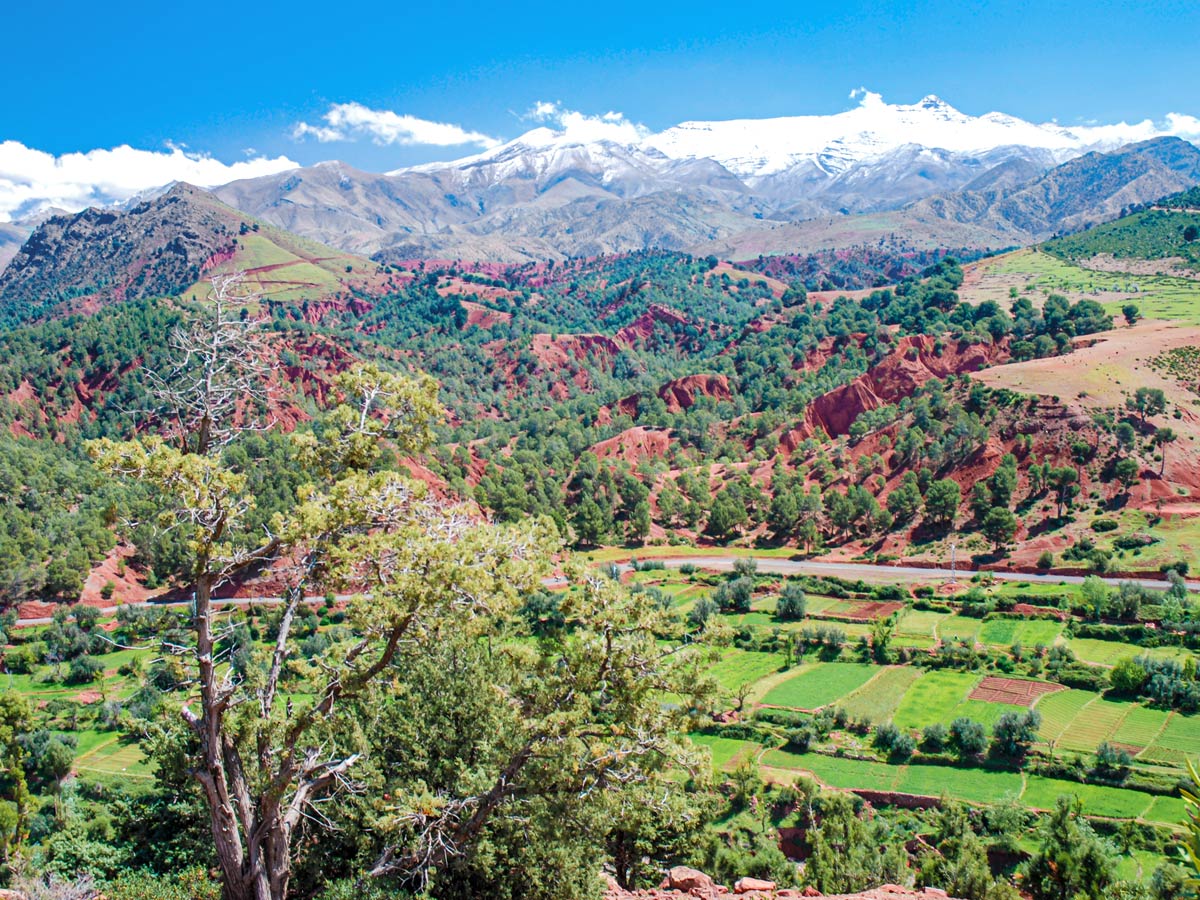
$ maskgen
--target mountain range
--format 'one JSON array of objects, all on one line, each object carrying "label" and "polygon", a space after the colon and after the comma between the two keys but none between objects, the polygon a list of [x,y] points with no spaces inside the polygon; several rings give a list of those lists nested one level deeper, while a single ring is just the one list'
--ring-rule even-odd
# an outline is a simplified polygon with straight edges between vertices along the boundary
[{"label": "mountain range", "polygon": [[[915,248],[955,246],[993,249],[1028,244],[1114,218],[1124,209],[1200,183],[1200,153],[1193,144],[1146,124],[1068,128],[1053,124],[1033,124],[1001,113],[968,116],[933,95],[911,105],[891,105],[868,93],[857,108],[835,115],[684,123],[653,134],[620,118],[597,120],[591,128],[540,127],[475,156],[381,173],[364,172],[340,162],[327,162],[214,187],[214,196],[242,214],[344,252],[392,263],[420,257],[518,262],[661,248],[742,259],[764,253],[806,252],[866,243]],[[40,220],[0,224],[0,266],[6,263]],[[148,191],[125,205],[132,208],[161,192]]]},{"label": "mountain range", "polygon": [[[637,133],[627,121],[589,129],[538,127],[510,142],[465,159],[373,174],[335,162],[227,184],[214,190],[221,200],[251,215],[340,249],[391,260],[422,257],[522,260],[619,252],[652,247],[709,252],[807,250],[907,231],[919,243],[999,247],[1039,240],[1063,229],[1062,202],[1071,228],[1110,218],[1124,206],[1191,186],[1200,178],[1200,153],[1188,142],[1143,125],[1069,128],[1034,124],[999,113],[970,117],[933,95],[911,105],[890,105],[870,94],[857,108],[837,115],[684,123],[656,134]],[[905,214],[878,221],[872,217],[900,210]]]}]

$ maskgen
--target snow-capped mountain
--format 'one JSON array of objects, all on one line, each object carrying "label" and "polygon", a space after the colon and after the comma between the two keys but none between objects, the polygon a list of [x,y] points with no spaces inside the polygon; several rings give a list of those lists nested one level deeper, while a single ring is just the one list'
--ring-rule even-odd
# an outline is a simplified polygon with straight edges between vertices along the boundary
[{"label": "snow-capped mountain", "polygon": [[636,158],[638,166],[662,170],[672,160],[712,160],[751,186],[759,180],[809,163],[832,179],[856,164],[884,157],[903,147],[921,147],[967,157],[981,157],[1005,147],[1041,152],[1039,156],[1055,164],[1093,150],[1103,151],[1181,130],[1157,126],[1152,122],[1068,128],[1054,123],[1036,124],[994,111],[980,116],[966,115],[933,94],[914,104],[888,104],[877,94],[863,90],[859,105],[842,113],[755,119],[685,122],[657,133],[640,134],[637,140],[623,142],[622,152],[613,152],[619,142],[607,137],[601,139],[572,127],[538,127],[505,144],[479,154],[450,162],[431,163],[390,173],[443,171],[449,169],[487,171],[494,179],[554,169],[554,161],[584,150],[593,162],[603,167],[607,161],[618,171]]},{"label": "snow-capped mountain", "polygon": [[966,155],[981,155],[1002,147],[1019,147],[1049,151],[1058,162],[1092,149],[1106,149],[1154,136],[1143,126],[1129,126],[1122,133],[1096,134],[1085,128],[1072,131],[1054,124],[1038,125],[995,112],[976,117],[962,113],[933,94],[912,105],[887,105],[879,95],[867,92],[858,107],[835,115],[683,123],[646,139],[645,143],[674,158],[703,157],[714,159],[738,175],[752,179],[781,173],[804,161],[811,161],[832,177],[857,163],[880,157],[904,146],[917,146]]},{"label": "snow-capped mountain", "polygon": [[[740,232],[783,227],[820,217],[893,211],[926,199],[987,185],[1015,188],[1070,160],[1191,129],[1200,139],[1200,121],[1176,116],[1163,127],[1152,123],[1070,127],[1031,123],[1002,113],[968,116],[932,94],[911,105],[886,104],[878,95],[864,91],[856,108],[833,115],[682,123],[655,134],[615,113],[593,118],[555,109],[555,117],[511,141],[458,160],[421,165],[374,176],[335,162],[234,183],[215,190],[222,201],[293,231],[351,251],[395,257],[425,255],[520,259],[605,252],[655,246],[684,249],[710,245]],[[1146,165],[1177,173],[1142,180],[1123,197],[1189,178],[1190,170],[1154,159]],[[1012,231],[991,229],[955,239],[1011,244]]]}]

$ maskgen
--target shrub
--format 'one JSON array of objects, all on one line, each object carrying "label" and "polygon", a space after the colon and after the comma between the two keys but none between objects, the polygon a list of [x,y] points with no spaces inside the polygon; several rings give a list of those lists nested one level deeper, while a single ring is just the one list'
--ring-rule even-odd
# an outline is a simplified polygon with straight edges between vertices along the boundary
[{"label": "shrub", "polygon": [[1039,556],[1037,562],[1037,567],[1040,569],[1049,569],[1053,567],[1054,561],[1054,557],[1053,553],[1047,550],[1042,552]]},{"label": "shrub", "polygon": [[69,684],[86,684],[96,680],[103,671],[104,667],[102,662],[85,654],[77,657],[71,661],[66,681]]},{"label": "shrub", "polygon": [[932,753],[939,753],[946,749],[948,740],[948,733],[946,727],[940,723],[935,723],[925,727],[922,733],[921,744],[922,749]]},{"label": "shrub", "polygon": [[987,736],[983,725],[966,717],[959,717],[952,722],[949,731],[949,746],[961,757],[975,756],[983,753],[987,746]]},{"label": "shrub", "polygon": [[789,581],[782,588],[777,602],[776,615],[779,619],[786,621],[793,621],[803,619],[806,613],[806,594],[799,586]]}]

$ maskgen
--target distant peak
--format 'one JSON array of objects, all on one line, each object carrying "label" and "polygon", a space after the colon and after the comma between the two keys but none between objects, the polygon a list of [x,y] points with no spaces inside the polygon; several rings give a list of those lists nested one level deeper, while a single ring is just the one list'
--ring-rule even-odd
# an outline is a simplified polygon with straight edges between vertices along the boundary
[{"label": "distant peak", "polygon": [[918,105],[923,108],[930,109],[946,109],[950,108],[949,104],[936,95],[930,94],[922,98]]}]

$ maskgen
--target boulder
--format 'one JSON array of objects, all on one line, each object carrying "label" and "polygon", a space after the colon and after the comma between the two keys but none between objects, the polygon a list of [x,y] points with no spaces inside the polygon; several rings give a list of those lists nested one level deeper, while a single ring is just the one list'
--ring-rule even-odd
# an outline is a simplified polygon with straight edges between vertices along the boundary
[{"label": "boulder", "polygon": [[677,866],[670,870],[662,886],[668,888],[689,893],[696,891],[701,892],[714,892],[715,884],[711,877],[695,869],[683,866]]},{"label": "boulder", "polygon": [[742,877],[734,885],[734,892],[737,894],[743,894],[754,891],[761,892],[774,891],[777,883],[749,877]]}]

